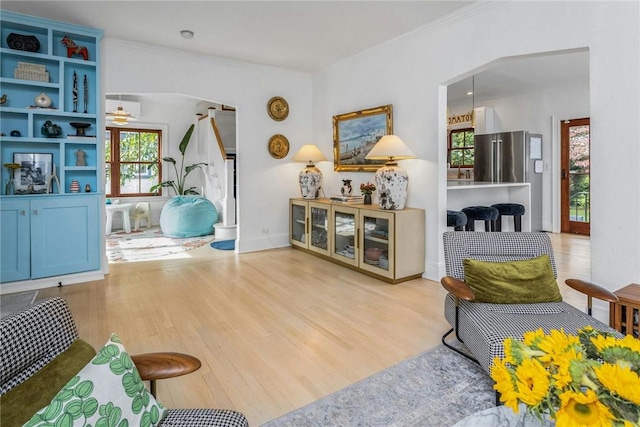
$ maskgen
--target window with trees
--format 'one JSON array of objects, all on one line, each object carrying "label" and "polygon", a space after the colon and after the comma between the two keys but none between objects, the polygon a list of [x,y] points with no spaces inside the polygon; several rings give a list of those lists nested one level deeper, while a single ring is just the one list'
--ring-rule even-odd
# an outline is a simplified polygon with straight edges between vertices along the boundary
[{"label": "window with trees", "polygon": [[105,160],[106,182],[105,186],[107,195],[111,197],[124,196],[154,196],[160,194],[149,191],[152,186],[159,183],[159,178],[161,174],[161,159],[162,131],[151,129],[138,129],[107,127],[105,138]]},{"label": "window with trees", "polygon": [[448,147],[448,162],[451,167],[473,167],[474,163],[474,128],[466,128],[462,129],[451,130],[449,134]]}]

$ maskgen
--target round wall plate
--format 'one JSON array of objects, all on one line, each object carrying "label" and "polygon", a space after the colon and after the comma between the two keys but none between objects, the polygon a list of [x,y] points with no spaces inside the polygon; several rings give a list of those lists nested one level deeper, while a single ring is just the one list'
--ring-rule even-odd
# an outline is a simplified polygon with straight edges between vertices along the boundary
[{"label": "round wall plate", "polygon": [[287,101],[281,97],[277,96],[270,99],[267,106],[267,110],[269,115],[273,120],[277,121],[281,121],[286,119],[289,113],[289,107]]},{"label": "round wall plate", "polygon": [[268,144],[268,149],[271,156],[277,159],[282,159],[288,154],[290,146],[288,140],[285,136],[280,134],[276,134],[271,137]]}]

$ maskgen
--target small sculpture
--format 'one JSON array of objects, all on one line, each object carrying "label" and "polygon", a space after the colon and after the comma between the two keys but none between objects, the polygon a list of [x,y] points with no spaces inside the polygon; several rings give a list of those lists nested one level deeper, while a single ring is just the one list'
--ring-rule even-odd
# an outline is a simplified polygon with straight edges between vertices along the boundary
[{"label": "small sculpture", "polygon": [[49,119],[48,121],[47,119],[41,128],[41,133],[43,136],[51,138],[55,137],[59,137],[62,135],[62,131],[61,127],[56,124],[52,123]]},{"label": "small sculpture", "polygon": [[67,57],[70,58],[74,55],[78,55],[82,56],[84,60],[88,60],[88,50],[86,46],[80,46],[76,45],[74,41],[66,34],[63,39],[59,42],[67,47]]},{"label": "small sculpture", "polygon": [[78,104],[78,94],[77,79],[77,75],[75,71],[74,70],[73,77],[73,87],[72,91],[73,97],[73,112],[77,112]]},{"label": "small sculpture", "polygon": [[76,166],[86,166],[86,154],[83,150],[79,149],[74,153],[76,157]]},{"label": "small sculpture", "polygon": [[352,194],[353,189],[351,183],[352,179],[342,179],[343,185],[341,189],[341,192],[343,196],[351,196]]},{"label": "small sculpture", "polygon": [[91,192],[91,188],[90,184],[86,184],[85,187],[85,192]]},{"label": "small sculpture", "polygon": [[0,97],[0,105],[5,104],[7,101],[7,96],[8,95],[4,94]]},{"label": "small sculpture", "polygon": [[56,169],[55,164],[52,164],[52,173],[49,177],[46,182],[46,193],[52,193],[54,188],[53,186],[54,180],[58,187],[58,191],[60,188],[60,183],[56,173]]}]

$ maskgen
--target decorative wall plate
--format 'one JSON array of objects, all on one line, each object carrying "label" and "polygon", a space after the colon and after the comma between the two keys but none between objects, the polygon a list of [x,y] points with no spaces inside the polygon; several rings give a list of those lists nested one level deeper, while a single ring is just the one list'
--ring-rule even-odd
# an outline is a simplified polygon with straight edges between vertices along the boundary
[{"label": "decorative wall plate", "polygon": [[268,144],[268,149],[271,156],[277,159],[282,159],[288,154],[290,146],[288,140],[285,136],[280,134],[276,134],[271,137]]},{"label": "decorative wall plate", "polygon": [[287,101],[281,97],[277,96],[270,99],[267,106],[267,110],[269,115],[273,120],[277,121],[281,121],[286,119],[289,113],[289,107]]}]

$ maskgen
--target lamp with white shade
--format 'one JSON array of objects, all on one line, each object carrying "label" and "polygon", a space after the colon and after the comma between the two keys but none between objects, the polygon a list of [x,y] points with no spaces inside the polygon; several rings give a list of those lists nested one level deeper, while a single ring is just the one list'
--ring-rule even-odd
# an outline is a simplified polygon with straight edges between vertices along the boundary
[{"label": "lamp with white shade", "polygon": [[400,210],[404,209],[407,197],[408,175],[406,171],[398,166],[397,160],[417,158],[414,152],[396,135],[384,135],[376,144],[364,158],[374,160],[386,160],[385,165],[379,168],[375,175],[376,186],[378,191],[379,204],[382,209],[391,210]]},{"label": "lamp with white shade", "polygon": [[315,165],[316,162],[325,161],[327,160],[315,144],[307,144],[302,146],[292,159],[295,162],[307,163],[306,167],[299,172],[299,179],[300,189],[302,197],[306,199],[314,199],[318,197],[319,191],[322,186],[322,181],[323,177],[322,173]]}]

